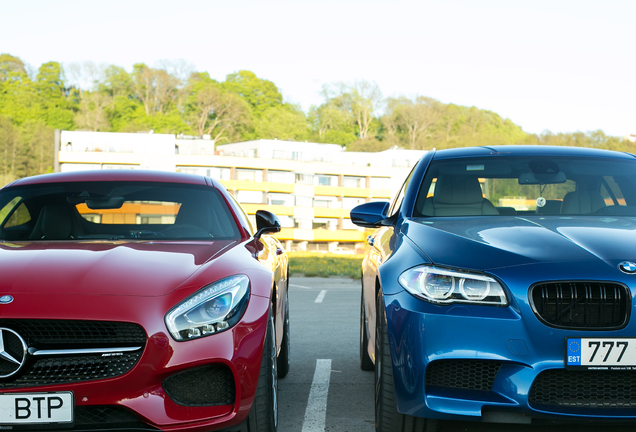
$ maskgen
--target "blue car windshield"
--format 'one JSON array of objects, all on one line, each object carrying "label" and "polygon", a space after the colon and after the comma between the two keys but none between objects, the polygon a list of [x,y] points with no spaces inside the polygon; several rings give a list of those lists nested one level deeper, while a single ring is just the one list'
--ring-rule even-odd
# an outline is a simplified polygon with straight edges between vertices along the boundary
[{"label": "blue car windshield", "polygon": [[431,161],[418,195],[413,212],[413,217],[500,216],[531,215],[573,216],[584,215],[607,216],[636,216],[636,161],[616,158],[530,157],[490,156],[486,158],[445,159]]}]

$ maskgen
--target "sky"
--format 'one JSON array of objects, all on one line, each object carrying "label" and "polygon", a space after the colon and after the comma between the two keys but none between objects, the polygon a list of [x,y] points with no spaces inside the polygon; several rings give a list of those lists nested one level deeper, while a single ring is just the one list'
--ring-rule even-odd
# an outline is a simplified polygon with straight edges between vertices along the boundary
[{"label": "sky", "polygon": [[636,1],[630,0],[478,0],[413,1],[395,0],[198,0],[164,1],[110,0],[106,1],[0,0],[0,52],[17,56],[36,70],[43,62],[56,61],[66,64],[89,61],[122,66],[131,72],[133,64],[143,62],[154,67],[162,60],[182,59],[221,82],[230,73],[246,69],[277,84],[286,102],[298,104],[305,110],[325,102],[320,90],[324,84],[376,81],[384,96],[428,96],[440,101],[490,110],[514,122],[530,133],[604,130],[605,134],[622,137],[636,132],[636,26]]}]

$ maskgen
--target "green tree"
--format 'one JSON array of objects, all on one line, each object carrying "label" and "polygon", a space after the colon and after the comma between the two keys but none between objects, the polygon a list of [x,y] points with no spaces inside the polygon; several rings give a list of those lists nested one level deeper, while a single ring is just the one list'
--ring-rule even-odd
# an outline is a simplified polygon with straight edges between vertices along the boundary
[{"label": "green tree", "polygon": [[373,82],[363,81],[357,81],[351,85],[343,83],[323,86],[323,95],[326,100],[326,104],[340,111],[350,125],[354,127],[358,138],[363,139],[374,135],[378,132],[371,127],[375,124],[375,113],[381,106],[383,102],[381,93],[377,84]]},{"label": "green tree", "polygon": [[164,70],[151,68],[142,63],[138,63],[133,66],[133,90],[138,99],[142,102],[147,115],[151,115],[157,113],[165,114],[174,106],[173,102],[177,92],[176,88],[178,81],[176,78]]},{"label": "green tree", "polygon": [[397,98],[389,98],[387,102],[387,112],[383,120],[389,135],[400,137],[405,146],[410,149],[424,149],[428,143],[432,141],[434,131],[440,122],[440,114],[442,111],[442,104],[431,98],[419,96],[413,101],[405,97]]},{"label": "green tree", "polygon": [[46,124],[54,128],[61,129],[72,130],[74,125],[73,120],[74,115],[72,103],[67,97],[61,65],[57,62],[52,61],[42,64],[38,71],[36,85],[41,101],[43,107],[46,120]]},{"label": "green tree", "polygon": [[0,81],[4,81],[9,80],[11,76],[20,75],[28,75],[25,66],[22,60],[17,57],[5,53],[0,55]]},{"label": "green tree", "polygon": [[258,117],[268,109],[281,106],[283,103],[283,97],[279,90],[273,82],[258,78],[252,71],[240,70],[242,71],[227,75],[226,79],[223,85],[224,88],[237,94],[243,98],[250,106],[256,117]]},{"label": "green tree", "polygon": [[84,92],[81,99],[77,113],[75,115],[74,122],[79,129],[94,131],[106,131],[110,129],[110,124],[107,109],[112,103],[112,97],[105,93],[101,92]]},{"label": "green tree", "polygon": [[130,97],[134,94],[133,89],[133,80],[130,74],[127,73],[124,68],[118,66],[110,65],[105,70],[103,74],[103,80],[97,84],[97,90],[108,94],[114,98],[121,96],[126,97]]},{"label": "green tree", "polygon": [[286,140],[297,141],[302,141],[306,140],[310,132],[306,118],[303,112],[296,106],[286,104],[284,105],[270,108],[263,112],[261,116],[255,120],[255,130],[257,138]]},{"label": "green tree", "polygon": [[328,102],[317,107],[312,105],[309,114],[309,121],[313,131],[313,139],[318,142],[325,143],[331,143],[345,145],[350,143],[356,140],[355,130],[348,114],[348,113],[338,108],[335,104]]},{"label": "green tree", "polygon": [[241,130],[251,124],[251,112],[248,103],[237,94],[224,89],[222,85],[211,79],[207,74],[196,74],[191,77],[190,94],[186,103],[186,112],[189,116],[192,129],[199,135],[208,134],[217,142],[230,141],[239,137]]}]

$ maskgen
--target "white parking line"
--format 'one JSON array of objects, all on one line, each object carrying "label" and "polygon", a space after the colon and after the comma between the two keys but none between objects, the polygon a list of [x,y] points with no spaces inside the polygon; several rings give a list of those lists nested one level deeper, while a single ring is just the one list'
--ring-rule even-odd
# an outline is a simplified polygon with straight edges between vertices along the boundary
[{"label": "white parking line", "polygon": [[327,292],[327,290],[321,290],[321,292],[320,292],[315,300],[315,303],[322,303],[323,300]]},{"label": "white parking line", "polygon": [[302,286],[294,284],[289,284],[290,287],[292,287],[306,289],[313,289],[310,287]]},{"label": "white parking line", "polygon": [[302,429],[302,432],[325,432],[327,400],[331,370],[331,359],[317,359],[316,364],[316,368],[310,392]]}]

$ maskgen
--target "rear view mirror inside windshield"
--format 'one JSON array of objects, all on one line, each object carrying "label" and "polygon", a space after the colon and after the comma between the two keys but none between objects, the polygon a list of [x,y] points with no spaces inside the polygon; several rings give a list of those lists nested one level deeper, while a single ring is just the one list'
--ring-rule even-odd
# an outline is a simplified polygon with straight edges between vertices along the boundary
[{"label": "rear view mirror inside windshield", "polygon": [[106,197],[104,198],[90,198],[85,201],[86,205],[90,209],[118,209],[122,207],[124,202],[124,197]]},{"label": "rear view mirror inside windshield", "polygon": [[556,184],[565,183],[567,180],[565,173],[561,172],[541,174],[537,174],[530,172],[525,173],[521,173],[519,177],[519,184],[524,185],[549,184]]}]

